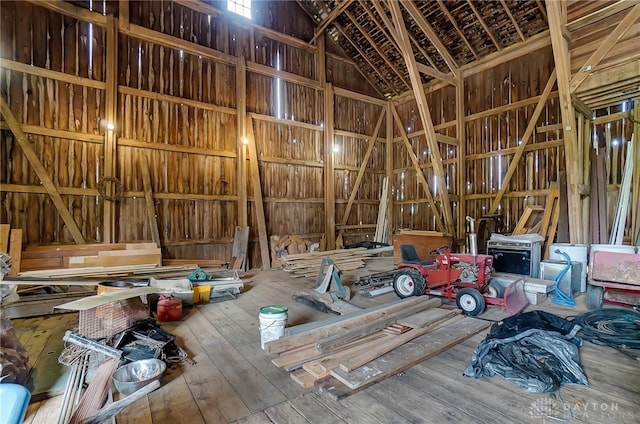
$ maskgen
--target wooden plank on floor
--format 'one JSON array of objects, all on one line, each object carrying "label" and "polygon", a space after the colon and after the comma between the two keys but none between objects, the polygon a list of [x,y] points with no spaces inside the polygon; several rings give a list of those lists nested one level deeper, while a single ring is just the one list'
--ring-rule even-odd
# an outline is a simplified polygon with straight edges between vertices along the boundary
[{"label": "wooden plank on floor", "polygon": [[[214,365],[219,369],[233,389],[237,392],[243,402],[251,412],[256,412],[271,406],[287,400],[286,396],[272,384],[249,362],[243,359],[242,354],[228,342],[202,313],[194,313],[185,321],[194,334],[198,334],[202,346]],[[210,305],[214,307],[220,304]]]},{"label": "wooden plank on floor", "polygon": [[220,371],[213,363],[202,346],[200,337],[196,335],[185,321],[198,312],[194,307],[183,319],[184,321],[173,325],[170,330],[177,338],[178,343],[188,351],[195,362],[194,365],[185,364],[181,367],[186,382],[203,416],[206,423],[210,423],[231,421],[247,415],[251,413],[240,398],[238,394],[231,386]]},{"label": "wooden plank on floor", "polygon": [[30,422],[32,424],[50,424],[55,421],[62,404],[63,396],[56,396],[56,397],[49,399],[45,402],[43,401]]},{"label": "wooden plank on floor", "polygon": [[201,312],[211,324],[220,334],[240,355],[241,360],[250,364],[270,383],[271,387],[275,387],[276,391],[280,392],[287,398],[293,398],[305,392],[302,388],[293,383],[287,374],[273,366],[269,358],[260,347],[260,338],[257,317],[249,314],[230,301],[216,304],[203,305],[198,307]]},{"label": "wooden plank on floor", "polygon": [[489,323],[465,317],[462,321],[441,327],[429,333],[419,337],[370,362],[367,365],[348,372],[338,368],[332,370],[331,374],[352,389],[360,389],[406,369],[432,356],[445,350],[449,347],[488,327]]},{"label": "wooden plank on floor", "polygon": [[204,420],[210,423],[209,416],[216,416],[216,410],[220,411],[227,421],[232,421],[247,415],[251,413],[238,394],[215,364],[211,361],[204,346],[204,342],[213,339],[215,344],[215,335],[211,335],[211,325],[196,308],[192,308],[183,318],[181,322],[170,325],[162,324],[165,329],[178,337],[178,341],[191,355],[197,365],[183,365],[185,379],[194,396],[203,396],[197,400],[201,412],[206,404],[213,409],[210,414],[203,411]]},{"label": "wooden plank on floor", "polygon": [[297,384],[305,389],[313,387],[315,382],[318,379],[304,369],[298,369],[293,371],[289,374],[292,380]]},{"label": "wooden plank on floor", "polygon": [[340,418],[319,401],[316,394],[312,392],[310,392],[289,401],[290,404],[305,418],[309,421],[326,424],[338,424],[345,423],[348,422]]},{"label": "wooden plank on floor", "polygon": [[[324,394],[314,392],[312,394],[317,402],[325,406],[327,410],[334,414],[344,421],[350,424],[366,424],[379,423],[380,421],[373,414],[368,411],[362,411],[358,409],[351,409],[349,401],[341,401],[333,399]],[[329,376],[329,380],[338,381]]]},{"label": "wooden plank on floor", "polygon": [[246,416],[233,422],[233,424],[264,424],[271,423],[271,421],[265,413],[264,410],[256,413]]},{"label": "wooden plank on floor", "polygon": [[191,424],[196,424],[205,422],[183,376],[179,373],[170,374],[166,373],[161,379],[161,387],[150,394],[148,396],[152,419],[153,423],[178,423],[187,422]]},{"label": "wooden plank on floor", "polygon": [[148,396],[144,396],[133,403],[118,414],[116,419],[118,424],[153,424]]}]

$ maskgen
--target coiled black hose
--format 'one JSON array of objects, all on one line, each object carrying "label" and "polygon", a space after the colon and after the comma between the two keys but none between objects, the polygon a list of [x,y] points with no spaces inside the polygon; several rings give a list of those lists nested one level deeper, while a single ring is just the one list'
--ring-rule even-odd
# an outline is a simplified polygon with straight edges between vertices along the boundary
[{"label": "coiled black hose", "polygon": [[582,338],[595,344],[613,347],[625,354],[636,360],[640,360],[639,356],[621,349],[640,349],[640,313],[634,310],[619,308],[604,308],[585,312],[576,316],[572,321],[582,327],[578,335],[582,336]]}]

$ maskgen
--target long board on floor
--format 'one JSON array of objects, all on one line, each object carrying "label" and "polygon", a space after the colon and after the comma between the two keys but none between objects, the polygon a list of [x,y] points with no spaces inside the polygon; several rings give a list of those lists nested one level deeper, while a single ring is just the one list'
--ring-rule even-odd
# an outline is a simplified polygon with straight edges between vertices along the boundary
[{"label": "long board on floor", "polygon": [[353,390],[361,389],[367,386],[406,369],[433,356],[487,328],[490,323],[470,318],[466,318],[461,321],[446,325],[406,343],[392,351],[352,371],[347,372],[339,368],[331,369],[331,375]]}]

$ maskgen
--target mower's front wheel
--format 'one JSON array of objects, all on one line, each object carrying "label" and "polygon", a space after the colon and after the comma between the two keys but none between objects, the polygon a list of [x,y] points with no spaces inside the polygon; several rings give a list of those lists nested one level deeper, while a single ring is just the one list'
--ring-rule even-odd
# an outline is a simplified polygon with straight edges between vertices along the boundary
[{"label": "mower's front wheel", "polygon": [[456,304],[458,308],[462,310],[465,315],[476,316],[484,312],[486,306],[484,298],[478,290],[471,288],[463,288],[458,291],[456,298]]},{"label": "mower's front wheel", "polygon": [[413,296],[419,296],[425,293],[426,287],[426,280],[419,271],[410,268],[399,270],[394,277],[393,286],[395,293],[401,298],[407,298]]}]

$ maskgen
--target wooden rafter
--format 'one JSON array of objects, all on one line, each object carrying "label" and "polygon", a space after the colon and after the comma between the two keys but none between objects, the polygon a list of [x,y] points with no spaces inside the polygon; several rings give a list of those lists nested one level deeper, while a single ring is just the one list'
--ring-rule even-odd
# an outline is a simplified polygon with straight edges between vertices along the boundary
[{"label": "wooden rafter", "polygon": [[640,16],[640,2],[632,9],[627,14],[619,23],[616,27],[602,42],[593,54],[587,59],[578,72],[571,80],[570,85],[570,92],[573,94],[583,81],[588,77],[590,73],[610,51],[614,45],[618,42],[631,27]]},{"label": "wooden rafter", "polygon": [[423,125],[426,132],[426,137],[430,152],[434,175],[436,179],[443,211],[445,228],[448,233],[454,234],[454,225],[451,206],[449,199],[448,191],[444,176],[444,170],[435,131],[433,124],[417,66],[399,4],[395,2],[390,2],[391,13],[395,27],[399,36],[399,43],[408,71]]},{"label": "wooden rafter", "polygon": [[517,22],[514,17],[505,1],[506,0],[500,0],[500,2],[505,10],[517,32],[522,41],[525,41],[525,38]]},{"label": "wooden rafter", "polygon": [[[392,43],[396,49],[400,50],[398,43],[398,35],[388,18],[382,9],[377,9],[383,22],[387,27],[382,26],[377,18],[363,0],[359,0],[362,6],[369,15],[370,17],[383,32]],[[418,68],[420,72],[448,83],[451,85],[456,85],[457,81],[453,76],[444,73],[433,67],[418,62]],[[379,7],[379,2],[374,2],[374,7],[377,3]],[[417,47],[421,49],[419,45],[415,43]],[[427,57],[425,52],[424,56]]]},{"label": "wooden rafter", "polygon": [[387,80],[381,73],[375,65],[369,60],[368,55],[363,52],[360,48],[357,43],[352,40],[344,28],[340,25],[336,23],[335,25],[338,30],[341,34],[352,46],[365,61],[388,87],[395,92],[394,86],[387,81]]},{"label": "wooden rafter", "polygon": [[17,120],[13,114],[4,98],[0,96],[0,110],[5,121],[13,133],[25,156],[33,168],[37,176],[48,194],[75,242],[77,244],[84,244],[85,240],[79,228],[57,189],[39,158],[27,136],[22,130],[21,125]]},{"label": "wooden rafter", "polygon": [[577,149],[576,120],[570,89],[570,64],[568,42],[564,36],[563,29],[566,25],[566,5],[564,1],[552,1],[546,2],[552,46],[556,67],[560,106],[562,119],[567,176],[567,187],[569,218],[570,241],[575,244],[581,241],[582,216],[580,212],[581,208],[578,187],[580,167],[578,165]]},{"label": "wooden rafter", "polygon": [[497,50],[500,51],[502,50],[498,42],[480,14],[473,4],[471,0],[467,0],[467,2],[474,14],[485,31],[492,41]]},{"label": "wooden rafter", "polygon": [[542,0],[535,0],[538,8],[540,11],[546,23],[547,21],[548,23],[548,18],[546,10],[542,2]]},{"label": "wooden rafter", "polygon": [[437,68],[435,63],[431,57],[418,42],[413,35],[413,34],[409,33],[409,37],[411,41],[416,48],[427,60],[432,68],[437,69]]},{"label": "wooden rafter", "polygon": [[519,145],[511,160],[507,171],[504,177],[500,188],[489,209],[488,215],[495,214],[501,201],[509,186],[510,181],[518,166],[521,158],[524,152],[536,126],[538,120],[545,106],[556,80],[556,72],[554,69],[542,93],[526,128]]},{"label": "wooden rafter", "polygon": [[[383,108],[377,122],[371,138],[370,143],[364,156],[353,187],[344,212],[340,225],[342,226],[346,225],[354,202],[368,164],[372,151],[376,144],[376,139],[382,124],[387,109]],[[339,233],[340,234],[344,233],[343,232],[342,228]]]},{"label": "wooden rafter", "polygon": [[462,31],[457,24],[454,18],[444,4],[442,0],[437,0],[438,4],[440,8],[447,17],[454,27],[465,44],[474,56],[476,60],[479,58],[477,54]]},{"label": "wooden rafter", "polygon": [[[402,4],[414,21],[440,54],[447,65],[455,77],[457,74],[458,65],[439,38],[438,36],[417,7],[414,2],[410,1],[402,2]],[[391,1],[387,4],[393,9],[395,1]],[[403,26],[406,33],[406,29],[403,22]]]},{"label": "wooden rafter", "polygon": [[404,125],[401,120],[394,105],[392,103],[390,107],[393,114],[394,120],[399,131],[403,142],[408,153],[410,159],[416,172],[418,178],[422,186],[430,208],[436,218],[436,226],[438,230],[443,231],[445,230],[440,214],[441,211],[439,210],[431,193],[431,189],[422,169],[414,152],[405,130]]},{"label": "wooden rafter", "polygon": [[366,30],[357,20],[356,18],[347,11],[345,11],[345,14],[367,40],[369,43],[383,60],[386,64],[399,78],[408,88],[411,88],[411,84],[404,79],[404,77],[395,65],[389,60],[387,56],[378,45],[371,37]]},{"label": "wooden rafter", "polygon": [[313,44],[321,34],[323,34],[326,28],[340,15],[350,6],[353,0],[343,0],[327,17],[320,25],[317,30],[315,35],[309,43],[309,44]]},{"label": "wooden rafter", "polygon": [[334,137],[334,92],[331,83],[326,83],[324,93],[324,184],[325,227],[325,234],[327,241],[327,249],[331,250],[335,249],[335,232],[336,228],[335,215],[335,168],[333,147],[335,142]]}]

